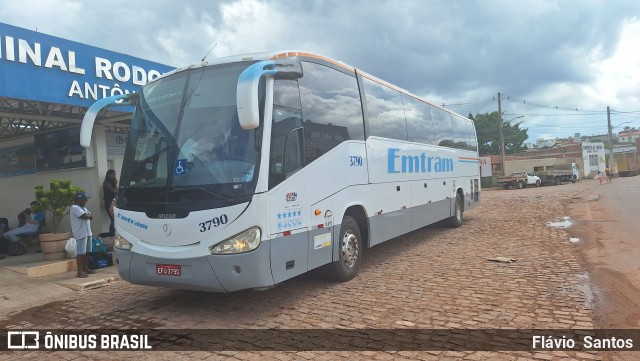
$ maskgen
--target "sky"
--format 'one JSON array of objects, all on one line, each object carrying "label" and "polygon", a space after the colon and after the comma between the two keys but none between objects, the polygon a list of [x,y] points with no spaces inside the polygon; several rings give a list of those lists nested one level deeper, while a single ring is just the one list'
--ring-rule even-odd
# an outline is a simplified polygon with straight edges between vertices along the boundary
[{"label": "sky", "polygon": [[463,115],[498,111],[497,93],[501,93],[503,117],[528,129],[528,144],[544,138],[607,134],[607,106],[612,109],[611,122],[615,134],[626,126],[640,127],[640,2],[633,0],[598,1],[592,0],[323,0],[113,0],[109,1],[41,0],[0,0],[0,22],[177,67],[198,62],[215,45],[208,58],[263,51],[298,50],[319,54],[344,62]]}]

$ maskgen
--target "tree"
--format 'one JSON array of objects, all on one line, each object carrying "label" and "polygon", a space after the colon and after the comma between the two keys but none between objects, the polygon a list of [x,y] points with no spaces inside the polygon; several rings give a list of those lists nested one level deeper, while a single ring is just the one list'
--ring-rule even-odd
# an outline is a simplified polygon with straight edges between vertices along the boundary
[{"label": "tree", "polygon": [[35,185],[35,195],[41,209],[49,215],[53,233],[56,233],[62,220],[69,212],[70,208],[74,203],[76,193],[84,190],[81,187],[73,185],[71,180],[59,179],[50,180],[49,190],[45,190],[43,185]]},{"label": "tree", "polygon": [[[469,119],[473,120],[475,125],[478,141],[478,150],[480,154],[491,155],[500,155],[499,124],[500,120],[497,112],[479,114],[478,112],[475,116],[469,114]],[[505,154],[521,153],[528,148],[523,143],[528,139],[527,128],[520,128],[521,122],[511,123],[511,121],[504,121],[503,131],[504,135],[505,150]]]}]

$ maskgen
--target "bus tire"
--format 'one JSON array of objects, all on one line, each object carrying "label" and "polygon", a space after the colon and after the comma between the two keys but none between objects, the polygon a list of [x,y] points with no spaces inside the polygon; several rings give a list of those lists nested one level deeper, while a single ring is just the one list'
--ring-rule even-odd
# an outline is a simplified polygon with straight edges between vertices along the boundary
[{"label": "bus tire", "polygon": [[358,272],[362,261],[362,239],[360,230],[357,222],[350,216],[344,216],[340,229],[338,242],[339,250],[339,259],[333,262],[331,266],[333,278],[338,281],[346,282],[354,278]]},{"label": "bus tire", "polygon": [[457,193],[455,202],[455,206],[454,215],[447,219],[447,225],[452,228],[457,228],[461,226],[463,222],[463,215],[464,211],[462,198],[459,193]]}]

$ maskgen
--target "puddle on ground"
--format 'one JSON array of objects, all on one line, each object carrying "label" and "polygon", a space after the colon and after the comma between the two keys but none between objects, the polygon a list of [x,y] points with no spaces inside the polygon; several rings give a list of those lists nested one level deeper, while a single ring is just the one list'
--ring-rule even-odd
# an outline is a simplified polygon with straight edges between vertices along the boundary
[{"label": "puddle on ground", "polygon": [[551,222],[548,223],[547,226],[555,228],[567,228],[571,226],[572,224],[570,217],[565,217],[561,220],[558,220]]},{"label": "puddle on ground", "polygon": [[584,297],[584,305],[588,308],[593,309],[595,305],[595,293],[588,273],[585,272],[576,276],[579,282],[577,286],[578,291],[582,293]]}]

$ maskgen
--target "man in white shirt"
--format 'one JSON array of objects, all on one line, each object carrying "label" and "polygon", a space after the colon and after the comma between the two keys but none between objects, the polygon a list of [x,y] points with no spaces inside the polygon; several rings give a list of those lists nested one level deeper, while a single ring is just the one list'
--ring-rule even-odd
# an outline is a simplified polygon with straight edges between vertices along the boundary
[{"label": "man in white shirt", "polygon": [[75,197],[74,205],[70,208],[71,227],[72,233],[77,243],[77,255],[76,259],[77,269],[77,277],[82,278],[88,277],[88,274],[92,274],[96,272],[88,269],[88,257],[87,252],[91,252],[92,240],[92,235],[90,221],[93,217],[90,212],[85,206],[88,198],[84,192],[78,192]]}]

